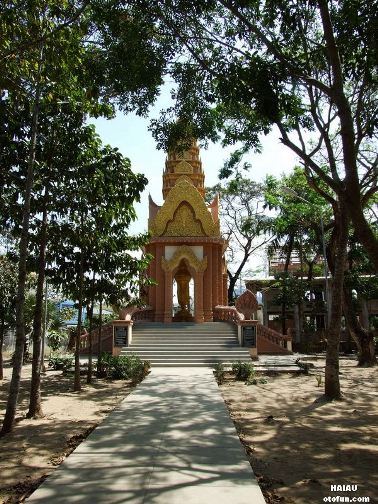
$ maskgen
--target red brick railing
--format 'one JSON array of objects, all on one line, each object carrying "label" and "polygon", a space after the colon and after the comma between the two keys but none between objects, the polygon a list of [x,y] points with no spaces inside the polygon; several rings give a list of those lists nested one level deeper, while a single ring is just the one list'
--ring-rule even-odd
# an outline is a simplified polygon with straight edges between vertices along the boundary
[{"label": "red brick railing", "polygon": [[[120,310],[120,319],[127,321],[131,320],[136,322],[144,320],[152,320],[153,316],[153,310],[150,306],[140,307],[132,306]],[[113,323],[111,322],[102,326],[101,349],[107,352],[112,352],[113,344]],[[89,333],[88,332],[81,334],[80,343],[80,352],[85,353],[89,351]],[[94,352],[97,352],[98,344],[98,336],[99,328],[96,328],[91,332],[92,336],[92,347]],[[69,347],[74,348],[75,345],[74,334],[70,340]]]},{"label": "red brick railing", "polygon": [[[101,350],[105,352],[112,352],[113,340],[113,326],[111,322],[102,326],[101,337]],[[80,353],[87,353],[89,350],[89,340],[90,332],[85,332],[87,333],[82,334],[80,340]],[[91,333],[92,337],[92,346],[93,352],[97,353],[98,347],[98,338],[99,328],[95,328]]]},{"label": "red brick railing", "polygon": [[244,315],[238,312],[236,308],[233,306],[219,306],[219,305],[215,307],[213,311],[213,315],[214,321],[225,321],[232,322],[236,324],[237,324],[238,321],[244,320]]},{"label": "red brick railing", "polygon": [[289,336],[284,335],[270,328],[259,323],[257,325],[257,335],[263,337],[276,344],[285,348],[289,347],[288,346],[287,344],[289,340],[291,342],[292,338]]},{"label": "red brick railing", "polygon": [[[257,335],[262,337],[272,342],[273,343],[289,350],[291,350],[291,342],[292,338],[290,336],[286,336],[263,325],[257,322]],[[244,315],[237,311],[237,309],[233,306],[216,306],[213,312],[214,320],[219,321],[231,322],[239,326],[241,322],[245,320]]]},{"label": "red brick railing", "polygon": [[152,320],[153,312],[152,307],[148,306],[142,307],[134,306],[130,306],[121,309],[119,313],[119,319],[128,321],[131,320],[137,321],[142,320]]},{"label": "red brick railing", "polygon": [[132,314],[132,320],[135,321],[152,321],[153,319],[154,312],[152,307],[148,306],[147,307],[139,308]]}]

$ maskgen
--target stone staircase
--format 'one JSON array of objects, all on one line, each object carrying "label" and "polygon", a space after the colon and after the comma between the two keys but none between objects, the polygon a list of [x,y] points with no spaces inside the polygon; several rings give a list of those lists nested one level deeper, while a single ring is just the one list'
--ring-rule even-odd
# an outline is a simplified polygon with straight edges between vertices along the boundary
[{"label": "stone staircase", "polygon": [[134,324],[132,345],[122,348],[121,355],[125,355],[129,353],[135,353],[145,360],[150,360],[152,367],[199,367],[212,366],[218,362],[229,364],[235,361],[251,361],[249,349],[240,347],[237,338],[237,329],[231,324],[223,322],[211,322],[199,324],[193,323],[174,323],[170,324],[147,322]]}]

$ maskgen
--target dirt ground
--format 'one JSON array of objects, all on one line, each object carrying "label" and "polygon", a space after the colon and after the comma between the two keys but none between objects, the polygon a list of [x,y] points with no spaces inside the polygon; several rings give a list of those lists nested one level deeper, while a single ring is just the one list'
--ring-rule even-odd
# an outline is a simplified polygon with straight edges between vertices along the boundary
[{"label": "dirt ground", "polygon": [[[378,403],[377,368],[356,368],[356,361],[343,359],[341,363],[341,383],[343,394],[343,401],[325,402],[322,398],[322,388],[318,388],[315,375],[322,375],[324,384],[324,360],[313,361],[314,367],[308,376],[283,374],[266,378],[267,384],[246,385],[242,382],[226,381],[221,387],[222,394],[244,445],[267,502],[305,504],[321,503],[328,496],[370,497],[370,502],[378,503]],[[331,491],[331,485],[358,485],[357,491]],[[349,502],[363,502],[361,499]]]},{"label": "dirt ground", "polygon": [[[314,504],[323,502],[323,498],[329,496],[370,497],[370,502],[378,502],[378,448],[377,444],[378,406],[377,369],[357,369],[355,360],[341,360],[341,380],[344,397],[343,401],[327,402],[322,400],[322,386],[318,389],[315,375],[324,375],[324,360],[316,360],[308,376],[283,374],[267,377],[266,384],[246,385],[242,382],[226,381],[220,388],[268,503]],[[48,371],[43,380],[43,407],[46,417],[36,420],[26,419],[30,370],[29,364],[23,371],[19,420],[13,432],[0,440],[0,503],[14,504],[22,501],[74,448],[132,389],[129,382],[96,380],[92,386],[83,385],[83,392],[77,393],[72,392],[73,378],[61,376],[61,372]],[[3,415],[10,374],[9,365],[5,372],[6,378],[0,386],[0,419]],[[356,492],[332,492],[330,486],[335,485],[359,485]]]},{"label": "dirt ground", "polygon": [[[24,418],[27,412],[31,365],[27,365],[23,367],[20,395],[20,404],[17,417],[17,423],[13,432],[0,439],[0,504],[11,504],[20,502],[36,488],[64,459],[88,434],[132,389],[130,382],[97,380],[90,386],[85,384],[85,377],[82,377],[83,391],[73,393],[73,376],[63,376],[61,371],[47,371],[43,378],[43,406],[44,418],[35,420]],[[0,419],[2,420],[6,405],[7,391],[11,374],[11,370],[8,364],[5,369],[5,379],[0,384]]]}]

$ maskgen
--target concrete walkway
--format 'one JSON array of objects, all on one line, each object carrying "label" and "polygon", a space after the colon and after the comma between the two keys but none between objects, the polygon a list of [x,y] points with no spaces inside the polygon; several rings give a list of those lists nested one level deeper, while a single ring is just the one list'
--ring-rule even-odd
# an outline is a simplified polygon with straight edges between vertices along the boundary
[{"label": "concrete walkway", "polygon": [[265,504],[264,499],[247,460],[210,369],[202,368],[155,368],[148,378],[113,411],[39,488],[27,501],[31,503],[91,503],[109,503],[203,504]]}]

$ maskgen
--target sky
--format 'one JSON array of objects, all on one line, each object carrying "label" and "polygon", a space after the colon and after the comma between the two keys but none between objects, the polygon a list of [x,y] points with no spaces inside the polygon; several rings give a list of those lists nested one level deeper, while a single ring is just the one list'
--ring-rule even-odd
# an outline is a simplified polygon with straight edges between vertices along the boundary
[{"label": "sky", "polygon": [[[130,232],[135,233],[147,231],[148,207],[148,194],[150,193],[154,201],[158,204],[162,204],[162,176],[165,164],[166,153],[158,150],[151,133],[148,129],[149,123],[152,117],[157,117],[161,108],[169,105],[169,93],[165,92],[152,109],[149,118],[141,118],[133,114],[125,115],[119,111],[114,119],[107,120],[102,118],[92,121],[103,142],[119,149],[123,155],[129,158],[134,172],[143,173],[149,181],[148,185],[141,197],[141,202],[136,205],[137,219],[130,228]],[[276,176],[290,172],[298,161],[295,155],[287,148],[280,143],[278,131],[274,131],[261,139],[263,150],[261,154],[250,153],[245,158],[252,166],[249,172],[250,178],[256,181],[263,181],[268,174]],[[224,149],[220,144],[209,143],[208,149],[201,148],[201,156],[205,177],[205,185],[210,186],[218,182],[217,174],[233,148]],[[255,257],[250,267],[255,268],[261,263],[261,258]]]}]

